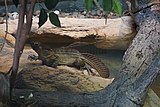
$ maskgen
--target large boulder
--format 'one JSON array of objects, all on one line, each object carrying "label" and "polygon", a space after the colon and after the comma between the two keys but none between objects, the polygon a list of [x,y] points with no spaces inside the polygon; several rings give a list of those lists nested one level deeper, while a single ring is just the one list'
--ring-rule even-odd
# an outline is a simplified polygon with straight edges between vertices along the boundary
[{"label": "large boulder", "polygon": [[[51,24],[49,20],[40,28],[38,28],[38,23],[39,19],[35,17],[33,20],[32,31],[31,29],[30,38],[32,40],[37,40],[46,43],[50,43],[55,45],[58,44],[70,44],[74,42],[86,42],[90,44],[92,44],[99,48],[106,49],[116,49],[123,50],[127,49],[127,48],[134,37],[136,33],[135,29],[135,25],[134,22],[131,17],[127,16],[124,16],[124,17],[112,19],[107,19],[107,24],[105,24],[105,19],[93,19],[67,18],[60,18],[60,21],[62,26],[61,28],[55,27],[55,26]],[[18,20],[16,19],[14,20],[9,20],[8,31],[11,34],[15,34],[17,28]],[[4,24],[0,24],[0,33],[3,38],[5,34],[5,32],[4,34],[5,28],[5,22]],[[14,44],[14,42],[10,43]],[[14,37],[13,40],[14,41]]]},{"label": "large boulder", "polygon": [[62,28],[58,28],[51,25],[49,21],[42,26],[42,27],[38,29],[38,26],[36,20],[34,24],[33,23],[33,28],[31,33],[30,38],[34,39],[35,38],[41,41],[41,42],[58,43],[71,43],[79,41],[84,42],[86,42],[90,44],[94,44],[96,47],[104,49],[118,49],[123,50],[127,49],[128,46],[136,34],[135,27],[134,23],[131,17],[127,16],[123,17],[114,19],[107,19],[107,24],[105,24],[105,19],[87,19],[67,18],[60,18],[61,24],[62,24]]},{"label": "large boulder", "polygon": [[[79,71],[80,70],[75,69],[65,66],[58,68],[57,69],[45,66],[34,66],[27,68],[25,67],[18,75],[17,81],[16,84],[16,88],[23,89],[30,89],[40,91],[60,91],[79,92],[88,92],[97,91],[101,89],[102,89],[112,82],[113,79],[105,79],[100,77],[88,75],[81,74]],[[64,68],[68,67],[67,68],[67,69]]]},{"label": "large boulder", "polygon": [[[9,45],[5,44],[1,52],[0,53],[0,71],[5,73],[8,72],[12,65],[13,61],[13,56],[14,48],[10,47]],[[19,70],[21,70],[25,67],[23,66],[28,67],[33,64],[40,63],[37,61],[38,62],[33,62],[27,59],[29,54],[37,54],[31,49],[26,49],[23,51],[22,58],[21,56],[20,61]]]}]

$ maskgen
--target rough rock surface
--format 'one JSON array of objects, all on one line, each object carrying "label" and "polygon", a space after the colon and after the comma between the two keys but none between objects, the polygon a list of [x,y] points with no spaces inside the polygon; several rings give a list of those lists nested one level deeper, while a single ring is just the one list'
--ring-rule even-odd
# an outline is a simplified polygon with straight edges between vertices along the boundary
[{"label": "rough rock surface", "polygon": [[32,66],[34,67],[26,68],[25,68],[21,71],[20,72],[17,79],[16,87],[20,89],[29,89],[41,91],[61,91],[80,92],[88,92],[97,91],[104,88],[105,87],[112,82],[113,79],[105,79],[100,77],[92,76],[87,76],[77,71],[79,70],[74,69],[74,71],[69,69],[67,70],[66,71],[65,67],[57,69],[45,66]]},{"label": "rough rock surface", "polygon": [[[38,29],[38,18],[35,17],[33,20],[32,31],[31,29],[30,39],[33,40],[38,40],[42,42],[50,43],[55,44],[59,43],[64,44],[62,43],[70,44],[77,41],[86,42],[94,45],[99,48],[106,49],[118,49],[123,50],[127,49],[127,48],[131,41],[134,37],[136,33],[134,23],[131,17],[127,16],[123,17],[114,19],[109,19],[107,20],[107,24],[105,24],[105,19],[87,19],[67,18],[60,18],[61,23],[62,27],[58,28],[51,24],[48,20],[42,27]],[[15,34],[17,26],[17,19],[13,20],[9,20],[9,28],[8,32],[12,34]],[[5,22],[4,24],[0,24],[0,33],[3,38],[4,36],[5,26]]]},{"label": "rough rock surface", "polygon": [[149,89],[145,102],[143,107],[160,107],[160,99],[155,93],[152,89]]},{"label": "rough rock surface", "polygon": [[[5,44],[1,52],[0,53],[0,70],[1,72],[5,72],[5,73],[9,71],[10,67],[12,66],[13,60],[13,55],[14,49],[8,45],[6,44]],[[33,62],[29,60],[27,60],[29,54],[37,54],[31,49],[25,49],[23,53],[21,58],[20,59],[20,63],[19,70],[21,70],[25,67],[23,66],[27,67],[31,65],[41,63],[37,61],[38,62]]]}]

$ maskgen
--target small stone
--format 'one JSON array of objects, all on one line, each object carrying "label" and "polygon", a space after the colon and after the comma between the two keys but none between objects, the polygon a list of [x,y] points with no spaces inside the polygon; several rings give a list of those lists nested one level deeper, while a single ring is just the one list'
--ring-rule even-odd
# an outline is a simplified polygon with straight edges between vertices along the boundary
[{"label": "small stone", "polygon": [[83,15],[79,15],[79,18],[85,18],[85,16]]},{"label": "small stone", "polygon": [[0,17],[0,24],[3,24],[4,22],[4,17]]},{"label": "small stone", "polygon": [[12,12],[14,13],[8,13],[8,15],[11,20],[18,19],[19,15],[17,12]]},{"label": "small stone", "polygon": [[83,74],[85,75],[89,75],[87,70],[83,70]]},{"label": "small stone", "polygon": [[103,15],[103,12],[101,10],[97,10],[97,15],[99,16]]},{"label": "small stone", "polygon": [[23,96],[18,97],[21,99],[22,99],[26,98]]},{"label": "small stone", "polygon": [[71,14],[75,15],[78,15],[78,12],[74,12]]},{"label": "small stone", "polygon": [[35,16],[39,16],[40,14],[40,10],[38,10],[34,12],[33,15]]},{"label": "small stone", "polygon": [[85,15],[87,14],[87,11],[84,11],[80,14]]},{"label": "small stone", "polygon": [[30,95],[29,94],[28,99],[32,98],[33,96],[33,94],[31,92]]},{"label": "small stone", "polygon": [[70,13],[64,13],[65,16],[69,16]]},{"label": "small stone", "polygon": [[97,15],[97,14],[96,10],[92,10],[90,14],[93,16]]},{"label": "small stone", "polygon": [[55,10],[54,13],[58,15],[61,13],[57,10]]}]

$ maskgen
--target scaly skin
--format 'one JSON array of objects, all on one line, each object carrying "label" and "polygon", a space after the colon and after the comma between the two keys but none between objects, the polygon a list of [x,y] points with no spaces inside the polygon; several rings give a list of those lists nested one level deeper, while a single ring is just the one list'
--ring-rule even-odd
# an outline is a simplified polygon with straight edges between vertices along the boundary
[{"label": "scaly skin", "polygon": [[92,72],[91,68],[93,68],[98,72],[100,76],[105,78],[109,77],[109,71],[105,64],[99,59],[94,55],[87,53],[81,53],[77,50],[69,48],[62,47],[54,50],[43,45],[38,42],[31,42],[31,46],[38,54],[38,59],[42,60],[42,63],[45,65],[53,67],[57,67],[59,65],[66,65],[75,67],[80,68],[84,67],[87,68],[88,71]]}]

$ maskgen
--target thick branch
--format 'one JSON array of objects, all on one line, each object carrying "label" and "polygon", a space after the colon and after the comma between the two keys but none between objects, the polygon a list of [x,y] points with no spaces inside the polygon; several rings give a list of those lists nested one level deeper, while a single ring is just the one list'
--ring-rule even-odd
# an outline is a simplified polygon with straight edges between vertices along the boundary
[{"label": "thick branch", "polygon": [[[27,13],[26,9],[26,5],[28,4],[25,4],[26,0],[21,0],[20,3],[20,16],[22,17],[19,17],[18,26],[16,36],[16,40],[15,49],[13,63],[11,77],[10,76],[11,90],[14,86],[14,84],[15,80],[19,65],[19,60],[24,48],[25,42],[27,40],[27,36],[30,31],[30,30],[32,23],[32,15],[34,7],[35,1],[36,0],[32,0],[31,3],[30,7],[30,11]],[[26,18],[27,23],[25,23],[24,18],[26,14],[27,14],[27,20]]]},{"label": "thick branch", "polygon": [[20,48],[20,43],[19,45],[20,39],[21,36],[20,36],[22,33],[24,20],[25,12],[25,2],[26,1],[22,0],[20,2],[21,6],[20,4],[20,10],[21,10],[19,14],[20,14],[21,17],[19,17],[18,26],[17,30],[18,28],[16,35],[16,40],[14,54],[13,63],[12,67],[12,71],[10,79],[11,88],[13,88],[14,84],[14,83],[18,69],[19,65],[19,59],[21,55],[23,50],[21,49]]},{"label": "thick branch", "polygon": [[27,31],[27,35],[28,35],[31,29],[32,23],[32,17],[35,5],[36,0],[31,0],[31,3],[28,11],[26,17],[27,29],[26,33]]}]

